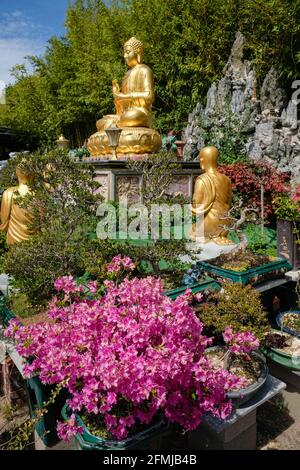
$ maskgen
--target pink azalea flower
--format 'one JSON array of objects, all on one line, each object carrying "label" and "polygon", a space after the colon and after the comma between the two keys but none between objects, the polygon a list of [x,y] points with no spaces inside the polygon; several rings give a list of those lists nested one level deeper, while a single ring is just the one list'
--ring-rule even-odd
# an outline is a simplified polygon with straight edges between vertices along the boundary
[{"label": "pink azalea flower", "polygon": [[96,294],[97,293],[98,285],[97,281],[89,281],[88,283],[88,287],[90,291],[92,294]]},{"label": "pink azalea flower", "polygon": [[[190,289],[174,301],[165,295],[162,280],[150,276],[142,279],[128,277],[117,285],[111,281],[105,281],[105,294],[98,297],[70,296],[65,303],[57,302],[57,298],[50,303],[48,314],[57,321],[50,323],[38,323],[28,326],[20,326],[12,323],[5,334],[14,335],[19,354],[32,360],[24,366],[27,377],[36,372],[44,384],[64,383],[70,395],[68,405],[73,412],[99,413],[103,415],[105,426],[115,439],[125,439],[135,424],[148,423],[158,414],[163,414],[169,421],[178,423],[186,430],[197,428],[204,413],[209,412],[224,419],[231,413],[231,403],[226,397],[227,391],[242,383],[240,379],[224,370],[213,370],[203,352],[211,340],[202,334],[203,326],[190,305],[193,296]],[[81,430],[73,414],[67,423],[57,423],[59,437],[69,439]],[[56,280],[55,286],[67,295],[78,292],[78,288],[70,275]],[[115,269],[134,270],[134,263],[127,257],[116,256],[112,261],[112,273]],[[228,340],[234,338],[234,346],[242,345],[255,346],[256,340],[250,335],[235,337],[228,328],[225,333]],[[97,295],[98,287],[93,281],[89,286],[91,292]]]},{"label": "pink azalea flower", "polygon": [[73,437],[77,434],[79,434],[83,433],[83,429],[82,427],[77,425],[76,422],[76,418],[75,414],[72,414],[69,420],[65,423],[57,422],[57,434],[58,436],[61,440],[70,441],[72,437]]}]

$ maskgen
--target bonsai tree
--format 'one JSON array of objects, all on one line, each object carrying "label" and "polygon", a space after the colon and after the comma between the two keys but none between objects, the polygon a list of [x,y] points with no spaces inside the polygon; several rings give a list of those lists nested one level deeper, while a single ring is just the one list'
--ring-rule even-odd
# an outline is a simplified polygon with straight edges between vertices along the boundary
[{"label": "bonsai tree", "polygon": [[215,335],[222,340],[222,333],[229,324],[235,333],[249,331],[259,338],[263,336],[265,331],[269,330],[267,315],[263,308],[258,292],[249,285],[245,286],[237,283],[224,282],[222,292],[210,294],[205,302],[200,304],[197,308],[199,317],[205,326],[206,334]]}]

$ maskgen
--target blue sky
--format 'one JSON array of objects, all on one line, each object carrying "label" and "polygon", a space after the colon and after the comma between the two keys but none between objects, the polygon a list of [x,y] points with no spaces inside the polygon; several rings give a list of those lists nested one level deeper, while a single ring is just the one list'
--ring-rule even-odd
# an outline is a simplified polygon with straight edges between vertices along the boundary
[{"label": "blue sky", "polygon": [[47,44],[47,40],[53,35],[59,36],[64,34],[64,24],[67,6],[70,0],[0,0],[0,79],[7,84],[13,81],[8,70],[17,63],[24,63],[24,56],[29,55],[42,55]]}]

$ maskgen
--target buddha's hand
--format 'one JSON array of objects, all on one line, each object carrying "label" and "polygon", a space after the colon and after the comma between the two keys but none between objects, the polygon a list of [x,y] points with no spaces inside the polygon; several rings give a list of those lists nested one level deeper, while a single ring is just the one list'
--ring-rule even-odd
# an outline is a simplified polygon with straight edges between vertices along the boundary
[{"label": "buddha's hand", "polygon": [[120,90],[119,84],[118,84],[117,80],[113,80],[112,82],[113,90],[113,94],[115,98],[118,94],[119,94]]}]

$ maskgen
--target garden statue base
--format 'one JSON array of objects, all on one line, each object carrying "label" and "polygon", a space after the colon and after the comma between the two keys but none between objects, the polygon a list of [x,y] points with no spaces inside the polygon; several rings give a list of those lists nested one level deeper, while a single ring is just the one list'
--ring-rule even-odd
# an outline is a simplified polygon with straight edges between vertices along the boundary
[{"label": "garden statue base", "polygon": [[[120,136],[119,144],[117,150],[117,154],[148,154],[157,152],[160,150],[162,143],[162,136],[155,130],[150,128],[136,127],[123,127]],[[92,157],[110,154],[112,154],[112,150],[109,146],[108,138],[105,131],[99,131],[91,136],[88,141],[88,149]]]},{"label": "garden statue base", "polygon": [[[222,254],[225,254],[230,252],[238,246],[236,244],[228,245],[219,245],[213,242],[204,243],[196,242],[189,242],[186,246],[192,255],[194,251],[201,249],[200,253],[195,255],[198,261],[203,261],[215,258]],[[180,256],[180,260],[183,262],[190,262],[192,261],[189,255]]]},{"label": "garden statue base", "polygon": [[[113,161],[108,154],[104,154],[97,157],[89,157],[89,159],[84,159],[84,163],[88,164],[92,164],[95,170],[95,180],[101,185],[97,191],[106,201],[118,201],[124,203],[128,200],[128,204],[142,202],[142,171],[128,168],[126,160],[128,158],[136,160],[145,160],[150,154],[117,154],[118,159]],[[181,194],[190,199],[192,198],[194,182],[195,178],[201,173],[198,162],[178,162],[178,169],[174,170],[173,174],[172,181],[167,191],[168,194],[173,195]]]},{"label": "garden statue base", "polygon": [[223,420],[214,417],[209,414],[205,415],[202,420],[202,424],[195,430],[189,433],[189,448],[194,450],[198,449],[217,450],[256,450],[256,412],[259,406],[266,402],[286,388],[286,384],[273,376],[269,375],[264,385],[253,398],[244,405],[234,410],[230,418]]}]

